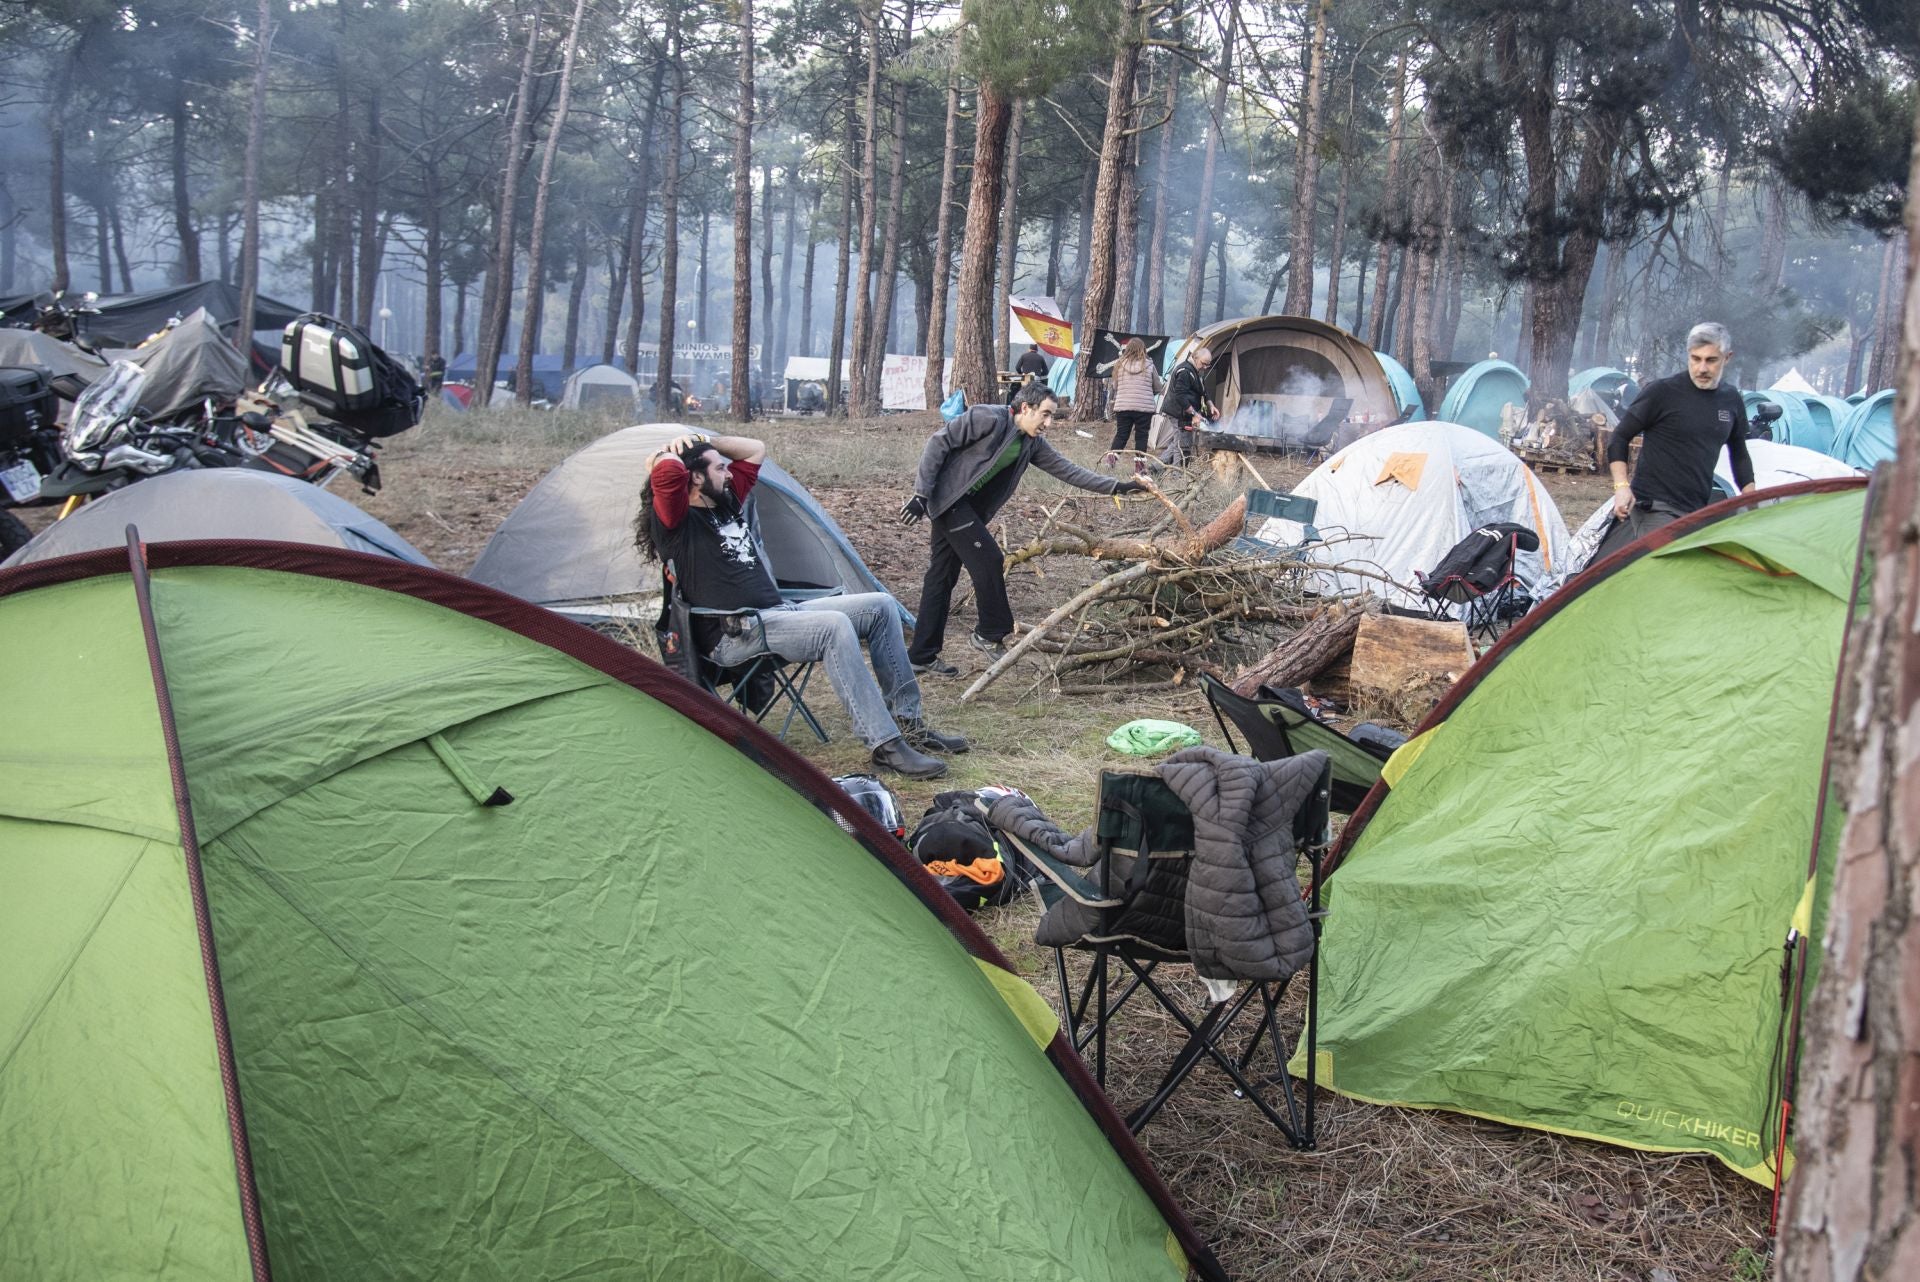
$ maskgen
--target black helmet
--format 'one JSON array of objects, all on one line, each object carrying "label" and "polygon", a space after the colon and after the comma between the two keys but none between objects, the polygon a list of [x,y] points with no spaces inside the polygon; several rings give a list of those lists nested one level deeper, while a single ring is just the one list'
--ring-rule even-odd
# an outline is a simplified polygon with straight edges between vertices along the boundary
[{"label": "black helmet", "polygon": [[[904,840],[906,832],[900,799],[889,786],[874,776],[862,773],[836,776],[832,781],[874,818],[878,824],[896,837]],[[836,816],[836,822],[851,831],[845,821]]]}]

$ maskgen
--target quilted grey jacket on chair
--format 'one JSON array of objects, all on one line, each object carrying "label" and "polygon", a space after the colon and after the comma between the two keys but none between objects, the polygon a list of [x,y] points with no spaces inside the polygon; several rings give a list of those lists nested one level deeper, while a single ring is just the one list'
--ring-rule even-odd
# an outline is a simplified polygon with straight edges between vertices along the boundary
[{"label": "quilted grey jacket on chair", "polygon": [[[1199,746],[1174,753],[1156,770],[1193,814],[1195,843],[1180,925],[1193,965],[1202,977],[1275,982],[1289,977],[1309,961],[1314,941],[1297,877],[1293,833],[1294,816],[1310,799],[1326,761],[1326,753],[1315,751],[1273,762],[1263,762]],[[1088,879],[1097,882],[1098,844],[1091,830],[1069,839],[1024,799],[1004,799],[991,810],[990,822],[1065,862],[1096,870]],[[1047,911],[1035,938],[1043,946],[1065,946],[1098,929],[1099,911],[1064,898]],[[1131,858],[1117,855],[1113,885],[1123,884]]]}]

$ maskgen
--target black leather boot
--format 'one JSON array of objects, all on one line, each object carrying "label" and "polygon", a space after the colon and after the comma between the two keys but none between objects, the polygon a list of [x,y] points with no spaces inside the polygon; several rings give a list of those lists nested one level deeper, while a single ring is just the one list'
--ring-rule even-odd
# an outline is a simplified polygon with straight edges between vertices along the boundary
[{"label": "black leather boot", "polygon": [[955,754],[968,752],[970,742],[963,736],[945,733],[931,727],[924,719],[906,718],[897,718],[896,722],[908,744],[922,753]]},{"label": "black leather boot", "polygon": [[916,750],[904,737],[895,737],[873,748],[872,760],[875,765],[889,769],[909,778],[928,779],[943,777],[949,768],[945,762]]}]

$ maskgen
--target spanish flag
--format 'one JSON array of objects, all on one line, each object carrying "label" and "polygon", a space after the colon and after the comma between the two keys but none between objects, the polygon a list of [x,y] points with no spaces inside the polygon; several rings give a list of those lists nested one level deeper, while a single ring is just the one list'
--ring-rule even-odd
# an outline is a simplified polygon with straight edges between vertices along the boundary
[{"label": "spanish flag", "polygon": [[1051,298],[1016,296],[1010,298],[1010,335],[1016,348],[1024,344],[1037,344],[1046,355],[1070,359],[1074,354],[1074,339],[1072,327],[1059,313],[1058,308]]}]

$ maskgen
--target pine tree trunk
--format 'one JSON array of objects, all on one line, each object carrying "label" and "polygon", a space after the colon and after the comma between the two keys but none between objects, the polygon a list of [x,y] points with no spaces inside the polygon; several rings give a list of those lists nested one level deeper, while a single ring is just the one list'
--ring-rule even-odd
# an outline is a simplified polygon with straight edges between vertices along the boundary
[{"label": "pine tree trunk", "polygon": [[[1115,274],[1113,300],[1109,313],[1109,324],[1116,329],[1132,330],[1136,301],[1139,258],[1139,137],[1131,126],[1124,146],[1115,229]],[[1136,59],[1135,103],[1139,101],[1140,85]]]},{"label": "pine tree trunk", "polygon": [[937,408],[946,396],[944,366],[948,285],[952,269],[951,225],[956,166],[959,95],[958,58],[949,67],[941,179],[932,267],[926,339],[923,346],[927,362],[925,389],[928,408]]},{"label": "pine tree trunk", "polygon": [[[630,262],[628,251],[629,238],[624,236],[618,248],[611,245],[606,246],[607,300],[604,322],[602,345],[599,359],[601,363],[614,364],[619,354],[620,323],[625,313],[623,305],[625,296]],[[634,217],[629,209],[629,224]]]},{"label": "pine tree trunk", "polygon": [[52,291],[61,292],[71,288],[66,201],[65,163],[66,159],[66,121],[70,103],[73,77],[86,39],[84,34],[59,64],[46,120],[49,144],[49,234],[52,259]]},{"label": "pine tree trunk", "polygon": [[[1396,80],[1389,126],[1389,140],[1381,199],[1383,220],[1390,220],[1403,203],[1400,161],[1405,129],[1405,105],[1408,53],[1404,48],[1397,59]],[[1375,349],[1382,350],[1386,337],[1384,330],[1388,309],[1391,258],[1394,248],[1393,237],[1390,233],[1382,237],[1376,254],[1375,283],[1367,341]]]},{"label": "pine tree trunk", "polygon": [[1876,304],[1873,348],[1865,390],[1874,391],[1893,385],[1896,376],[1901,306],[1906,290],[1903,238],[1895,235],[1884,245],[1880,287]]},{"label": "pine tree trunk", "polygon": [[1080,211],[1075,266],[1071,281],[1062,283],[1069,300],[1066,314],[1071,325],[1079,326],[1084,295],[1084,284],[1087,278],[1092,235],[1094,190],[1097,179],[1097,165],[1085,168],[1077,206]]},{"label": "pine tree trunk", "polygon": [[1048,296],[1057,296],[1061,270],[1062,248],[1064,240],[1064,209],[1056,203],[1049,221],[1049,237],[1048,260],[1045,291]]},{"label": "pine tree trunk", "polygon": [[661,301],[656,329],[657,346],[654,402],[664,412],[673,407],[674,353],[678,299],[679,217],[682,175],[682,128],[686,88],[679,7],[668,4],[665,8],[667,31],[669,91],[662,196]]},{"label": "pine tree trunk", "polygon": [[271,43],[271,0],[259,0],[254,39],[254,70],[249,105],[243,173],[242,199],[243,221],[239,318],[234,338],[235,344],[244,354],[250,351],[260,280],[260,175],[264,137],[268,65]]},{"label": "pine tree trunk", "polygon": [[[333,240],[332,262],[336,296],[331,311],[338,316],[351,321],[355,313],[355,288],[357,284],[354,221],[359,205],[353,137],[352,99],[343,76],[336,85],[335,146],[338,185],[329,206],[333,216],[330,230]],[[342,9],[343,40],[346,9]],[[510,289],[512,276],[509,269],[506,278]]]},{"label": "pine tree trunk", "polygon": [[997,261],[998,219],[1013,104],[989,83],[981,84],[977,98],[972,172],[956,290],[954,384],[964,389],[969,403],[994,400],[997,388],[994,344],[994,284]]},{"label": "pine tree trunk", "polygon": [[356,142],[357,171],[355,181],[359,220],[357,310],[353,318],[364,332],[372,333],[378,280],[382,257],[376,242],[380,221],[378,209],[380,168],[382,155],[381,96],[376,89],[369,96],[366,136]]},{"label": "pine tree trunk", "polygon": [[563,339],[562,360],[563,370],[570,371],[575,368],[579,345],[582,311],[588,277],[593,269],[590,252],[583,230],[576,227],[575,263],[570,283]]},{"label": "pine tree trunk", "polygon": [[1325,62],[1326,31],[1332,0],[1319,0],[1315,13],[1303,117],[1296,153],[1295,188],[1292,211],[1290,259],[1293,265],[1285,305],[1287,315],[1311,316],[1314,286],[1314,257]]},{"label": "pine tree trunk", "polygon": [[867,77],[863,101],[858,240],[857,246],[858,272],[855,282],[852,327],[852,364],[849,399],[852,414],[864,417],[877,413],[877,391],[869,380],[869,347],[882,337],[873,333],[872,279],[875,274],[874,252],[878,197],[878,100],[881,51],[876,11],[863,5],[858,6],[861,32],[867,48]]},{"label": "pine tree trunk", "polygon": [[1112,328],[1116,267],[1116,246],[1121,200],[1122,177],[1129,138],[1133,84],[1141,47],[1132,30],[1122,33],[1109,73],[1106,113],[1098,162],[1087,276],[1083,288],[1082,331],[1078,336],[1079,356],[1073,418],[1092,422],[1102,416],[1101,383],[1092,377],[1095,353],[1092,332],[1101,327]]},{"label": "pine tree trunk", "polygon": [[639,349],[645,313],[645,242],[647,211],[651,198],[651,183],[657,114],[667,70],[667,60],[656,56],[651,69],[648,96],[642,120],[640,153],[630,206],[629,225],[623,257],[628,319],[622,351],[627,372],[639,377]]},{"label": "pine tree trunk", "polygon": [[566,36],[558,94],[537,177],[528,256],[527,297],[516,368],[516,401],[523,406],[530,406],[534,391],[533,362],[537,340],[536,320],[541,314],[545,291],[545,244],[548,208],[556,160],[570,106],[571,83],[586,0],[576,0]]},{"label": "pine tree trunk", "polygon": [[[1154,180],[1154,208],[1148,243],[1144,326],[1153,333],[1167,333],[1164,292],[1166,248],[1171,202],[1168,184],[1168,174],[1180,75],[1184,60],[1174,56],[1170,61],[1164,101],[1165,122],[1160,126]],[[1177,16],[1174,22],[1175,39],[1184,31],[1184,25]]]},{"label": "pine tree trunk", "polygon": [[[846,373],[844,365],[850,264],[854,233],[854,175],[851,165],[841,163],[841,216],[837,234],[834,309],[827,354],[829,369],[827,389],[828,414],[845,415]],[[857,139],[853,90],[858,53],[855,49],[849,53],[847,63],[847,91],[844,115],[844,156],[852,157]]]},{"label": "pine tree trunk", "polygon": [[1345,236],[1351,173],[1351,165],[1343,159],[1337,196],[1331,243],[1329,249],[1329,281],[1328,296],[1324,315],[1327,323],[1338,326],[1345,250]]},{"label": "pine tree trunk", "polygon": [[1215,239],[1214,250],[1216,259],[1218,288],[1216,293],[1214,323],[1219,324],[1225,317],[1228,289],[1228,239],[1232,220],[1223,211],[1219,236]]},{"label": "pine tree trunk", "polygon": [[1849,349],[1843,384],[1840,391],[1843,395],[1862,388],[1861,372],[1872,332],[1871,328],[1860,326],[1850,319],[1848,323]]},{"label": "pine tree trunk", "polygon": [[698,343],[709,343],[713,341],[710,326],[710,308],[711,294],[709,272],[709,265],[711,245],[711,210],[702,199],[699,250],[697,269],[697,302],[696,306]]},{"label": "pine tree trunk", "polygon": [[467,301],[470,282],[463,280],[455,282],[455,309],[451,341],[451,350],[456,357],[465,353],[468,349],[465,343]]},{"label": "pine tree trunk", "polygon": [[[1433,373],[1434,308],[1439,240],[1439,218],[1444,199],[1435,176],[1421,182],[1415,213],[1415,239],[1409,251],[1413,254],[1412,287],[1412,310],[1410,314],[1411,360],[1409,370],[1425,402],[1437,403]],[[1436,176],[1439,169],[1439,157],[1429,150],[1423,166]]]},{"label": "pine tree trunk", "polygon": [[99,292],[104,295],[113,294],[113,281],[110,236],[110,221],[107,209],[107,201],[102,197],[94,203],[95,217],[95,244],[98,275],[100,281]]},{"label": "pine tree trunk", "polygon": [[[867,381],[870,399],[869,414],[878,413],[881,407],[881,379],[895,310],[902,213],[907,131],[907,80],[897,76],[894,86],[892,106],[893,135],[889,179],[888,210],[882,255],[876,287],[872,328],[874,336],[867,353],[869,367]],[[903,60],[911,46],[915,13],[913,0],[909,0],[905,8],[900,56]]]},{"label": "pine tree trunk", "polygon": [[1765,183],[1766,205],[1761,236],[1760,257],[1754,283],[1765,292],[1780,288],[1784,271],[1787,228],[1787,215],[1785,193],[1779,180],[1770,180]]},{"label": "pine tree trunk", "polygon": [[483,286],[472,403],[482,408],[490,403],[501,352],[500,335],[511,304],[515,216],[523,153],[529,128],[530,103],[542,8],[537,2],[528,19],[528,31],[505,149],[505,163],[496,218],[494,251]]},{"label": "pine tree trunk", "polygon": [[170,104],[170,169],[174,226],[179,253],[177,277],[180,283],[198,283],[202,277],[200,238],[193,224],[191,200],[188,181],[188,141],[189,119],[186,83],[175,79]]},{"label": "pine tree trunk", "polygon": [[799,353],[808,356],[815,355],[813,339],[813,291],[816,256],[817,226],[820,202],[820,192],[813,192],[809,201],[801,299],[798,345]]},{"label": "pine tree trunk", "polygon": [[1368,296],[1367,292],[1368,270],[1372,255],[1364,252],[1356,256],[1356,284],[1354,298],[1354,316],[1349,331],[1357,336],[1361,334],[1366,323],[1365,306]]},{"label": "pine tree trunk", "polygon": [[1011,349],[1013,342],[1010,309],[1013,282],[1018,269],[1019,234],[1018,183],[1025,115],[1025,101],[1016,101],[1013,106],[1006,152],[1005,173],[998,241],[1001,249],[995,296],[994,325],[1000,336],[997,353],[999,370],[1009,370],[1012,363]]},{"label": "pine tree trunk", "polygon": [[1238,24],[1238,0],[1230,5],[1230,17],[1216,74],[1217,84],[1212,104],[1200,186],[1195,207],[1191,253],[1182,328],[1189,335],[1199,327],[1212,219],[1212,197],[1226,109],[1234,40]]},{"label": "pine tree trunk", "polygon": [[426,195],[424,213],[424,306],[422,359],[428,361],[444,352],[442,329],[444,317],[444,208],[439,166],[436,159],[428,157],[422,160],[422,174]]},{"label": "pine tree trunk", "polygon": [[770,367],[770,378],[783,379],[785,366],[791,348],[792,272],[796,243],[796,199],[797,174],[789,172],[785,195],[783,247],[781,255],[780,282],[777,294],[777,317],[774,328],[767,338],[776,347],[773,363]]},{"label": "pine tree trunk", "polygon": [[776,239],[776,216],[774,204],[773,166],[764,158],[761,163],[761,185],[760,315],[761,353],[758,366],[763,386],[770,382],[776,351],[778,304],[774,288],[773,262]]},{"label": "pine tree trunk", "polygon": [[[1920,774],[1911,746],[1920,732],[1920,635],[1912,625],[1920,576],[1920,545],[1912,533],[1920,522],[1920,282],[1905,279],[1904,327],[1898,364],[1897,455],[1879,485],[1877,509],[1865,536],[1873,553],[1870,612],[1855,622],[1849,639],[1834,786],[1849,798],[1821,943],[1819,977],[1805,998],[1804,1084],[1795,1121],[1798,1166],[1788,1184],[1776,1277],[1807,1282],[1857,1282],[1920,1277],[1920,1208],[1915,1195],[1915,1156],[1920,1153],[1920,1002],[1916,1002],[1915,976],[1920,974],[1920,829],[1914,822]],[[1908,233],[1920,236],[1920,203],[1908,204]],[[1920,147],[1915,147],[1912,182],[1920,183]]]},{"label": "pine tree trunk", "polygon": [[738,70],[733,165],[733,305],[731,335],[730,416],[738,422],[751,419],[752,259],[752,130],[755,110],[753,49],[754,43],[752,0],[739,0],[738,33]]}]

